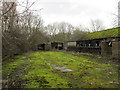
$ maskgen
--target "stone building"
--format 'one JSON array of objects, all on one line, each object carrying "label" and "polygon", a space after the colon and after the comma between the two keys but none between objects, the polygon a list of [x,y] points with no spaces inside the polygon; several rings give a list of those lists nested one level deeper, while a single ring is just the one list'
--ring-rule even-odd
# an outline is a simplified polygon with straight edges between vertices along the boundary
[{"label": "stone building", "polygon": [[120,28],[118,27],[119,28],[114,28],[106,30],[95,32],[86,34],[86,37],[82,39],[84,40],[71,41],[68,41],[68,50],[82,52],[86,52],[93,53],[97,54],[97,53],[102,55],[105,56],[110,56],[120,58]]}]

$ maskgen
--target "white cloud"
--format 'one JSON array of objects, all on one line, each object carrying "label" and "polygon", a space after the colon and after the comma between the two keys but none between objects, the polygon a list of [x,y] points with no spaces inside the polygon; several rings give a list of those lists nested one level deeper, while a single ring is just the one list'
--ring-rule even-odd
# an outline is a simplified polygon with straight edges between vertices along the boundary
[{"label": "white cloud", "polygon": [[[42,9],[41,14],[45,22],[45,24],[53,23],[54,22],[59,21],[57,22],[64,21],[70,23],[74,25],[78,25],[82,24],[86,26],[88,26],[91,19],[101,19],[103,21],[107,28],[111,27],[112,20],[114,16],[114,15],[110,14],[112,13],[116,13],[117,11],[117,2],[120,0],[38,0],[36,4],[32,7],[35,9],[38,9],[43,8],[43,11]],[[20,1],[22,0],[17,0]],[[34,1],[36,0],[32,0]]]}]

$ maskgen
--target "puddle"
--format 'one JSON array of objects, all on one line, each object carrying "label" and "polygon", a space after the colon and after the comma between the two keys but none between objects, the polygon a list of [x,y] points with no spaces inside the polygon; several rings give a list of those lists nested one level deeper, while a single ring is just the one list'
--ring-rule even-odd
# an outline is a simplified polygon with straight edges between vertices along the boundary
[{"label": "puddle", "polygon": [[51,66],[59,66],[56,64],[51,64]]},{"label": "puddle", "polygon": [[99,68],[95,68],[98,70],[104,70],[106,69]]},{"label": "puddle", "polygon": [[94,69],[101,70],[112,70],[110,68],[102,69],[104,68],[96,68]]},{"label": "puddle", "polygon": [[110,82],[102,83],[101,84],[101,85],[106,84],[114,83],[115,84],[119,84],[119,82],[118,82],[108,81]]},{"label": "puddle", "polygon": [[60,71],[65,72],[70,72],[74,70],[69,69],[64,69]]},{"label": "puddle", "polygon": [[49,61],[47,62],[51,62],[53,61]]},{"label": "puddle", "polygon": [[74,70],[69,69],[68,70],[66,66],[60,66],[62,67],[58,66],[56,67],[52,68],[55,69],[59,69],[63,72],[70,72]]},{"label": "puddle", "polygon": [[61,70],[66,68],[66,66],[61,66],[63,67],[57,66],[59,67],[54,67],[54,69],[61,69]]},{"label": "puddle", "polygon": [[52,64],[52,66],[56,66],[52,68],[55,69],[59,69],[63,72],[70,72],[74,70],[69,69],[68,70],[66,66],[57,66],[56,64]]}]

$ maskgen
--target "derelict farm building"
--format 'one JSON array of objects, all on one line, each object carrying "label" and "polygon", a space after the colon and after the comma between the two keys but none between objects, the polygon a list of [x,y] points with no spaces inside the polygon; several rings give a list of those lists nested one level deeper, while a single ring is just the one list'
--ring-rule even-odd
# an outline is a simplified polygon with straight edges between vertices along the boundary
[{"label": "derelict farm building", "polygon": [[120,55],[120,30],[119,30],[120,28],[112,28],[114,29],[110,29],[96,32],[86,34],[86,36],[80,40],[74,41],[68,41],[68,43],[67,50],[74,51],[82,52],[97,53],[104,55],[111,55],[117,57],[119,57]]}]

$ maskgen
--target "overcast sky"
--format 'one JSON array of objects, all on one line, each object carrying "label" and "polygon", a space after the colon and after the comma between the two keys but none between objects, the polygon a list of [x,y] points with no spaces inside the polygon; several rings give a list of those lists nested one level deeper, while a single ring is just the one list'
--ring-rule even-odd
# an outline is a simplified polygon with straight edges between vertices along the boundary
[{"label": "overcast sky", "polygon": [[[37,2],[33,5],[31,9],[39,9],[44,8],[40,11],[42,12],[38,12],[42,17],[44,21],[44,25],[46,25],[50,23],[56,22],[60,22],[62,21],[67,22],[75,26],[84,25],[82,26],[89,27],[90,22],[91,18],[92,20],[99,19],[103,21],[103,23],[106,27],[107,28],[111,28],[112,26],[112,22],[115,16],[114,17],[113,13],[117,14],[118,6],[118,4],[119,0],[37,0]],[[18,0],[18,2],[23,3],[21,2],[26,0]],[[30,0],[31,2],[36,1],[34,0]],[[21,9],[20,7],[19,10]]]}]

